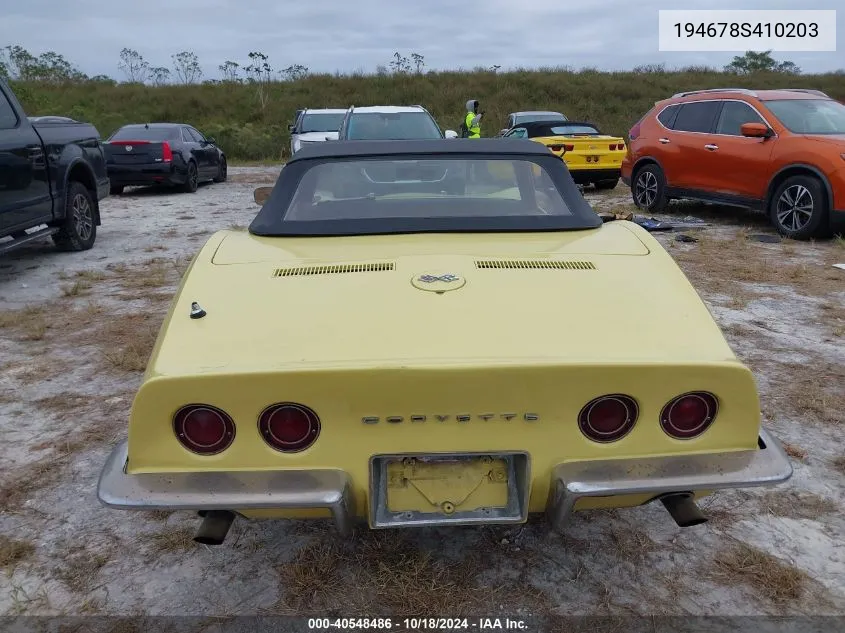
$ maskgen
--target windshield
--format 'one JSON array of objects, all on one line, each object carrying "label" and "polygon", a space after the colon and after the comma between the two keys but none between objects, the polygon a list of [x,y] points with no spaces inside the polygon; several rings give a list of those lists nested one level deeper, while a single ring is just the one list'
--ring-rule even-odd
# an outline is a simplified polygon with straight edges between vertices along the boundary
[{"label": "windshield", "polygon": [[300,133],[319,132],[334,132],[338,131],[345,115],[345,111],[340,113],[307,113],[303,116]]},{"label": "windshield", "polygon": [[554,121],[565,120],[568,118],[560,113],[548,112],[550,113],[538,113],[532,114],[528,113],[520,115],[516,115],[515,120],[515,124],[533,121]]},{"label": "windshield", "polygon": [[159,127],[151,126],[148,128],[144,126],[126,126],[121,128],[111,136],[109,140],[139,140],[156,141],[175,140],[180,138],[180,133],[178,128],[174,127]]},{"label": "windshield", "polygon": [[[561,161],[553,156],[474,158],[462,154],[414,157],[354,158],[293,162],[283,171],[273,193],[249,229],[260,235],[343,235],[408,232],[510,230],[556,230],[594,228],[602,222],[578,192]],[[302,172],[294,190],[283,180],[292,167]]]},{"label": "windshield", "polygon": [[430,115],[424,112],[394,112],[390,113],[353,113],[350,117],[347,134],[348,140],[401,140],[424,139],[439,139],[443,137],[441,131]]},{"label": "windshield", "polygon": [[764,102],[767,108],[792,132],[798,134],[817,134],[822,135],[845,134],[845,106],[835,101],[824,99],[793,99],[789,100],[776,100]]}]

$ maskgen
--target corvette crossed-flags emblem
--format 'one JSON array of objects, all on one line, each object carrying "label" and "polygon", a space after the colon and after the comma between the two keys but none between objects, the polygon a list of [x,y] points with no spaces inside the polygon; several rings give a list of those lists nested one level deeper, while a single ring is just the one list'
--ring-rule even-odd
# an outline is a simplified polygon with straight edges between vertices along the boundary
[{"label": "corvette crossed-flags emblem", "polygon": [[427,283],[442,282],[449,283],[459,281],[461,277],[451,274],[446,274],[439,276],[426,274],[419,277],[418,280]]}]

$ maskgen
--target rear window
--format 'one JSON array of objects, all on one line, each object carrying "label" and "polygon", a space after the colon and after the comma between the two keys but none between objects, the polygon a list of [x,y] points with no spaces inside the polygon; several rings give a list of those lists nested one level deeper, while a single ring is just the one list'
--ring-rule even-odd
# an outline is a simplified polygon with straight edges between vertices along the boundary
[{"label": "rear window", "polygon": [[351,140],[401,140],[424,139],[436,139],[443,138],[440,130],[430,115],[424,112],[395,112],[391,113],[353,113],[349,118],[347,137]]},{"label": "rear window", "polygon": [[551,126],[549,129],[553,135],[596,135],[600,134],[599,130],[596,127],[587,125],[566,125],[564,126]]},{"label": "rear window", "polygon": [[374,158],[353,157],[315,162],[311,161],[293,162],[283,170],[278,183],[249,230],[261,235],[344,235],[410,232],[443,232],[558,230],[593,228],[602,223],[577,190],[563,163],[554,156],[520,157],[477,157],[439,155]]},{"label": "rear window", "polygon": [[181,138],[179,128],[173,127],[156,127],[152,126],[148,127],[142,126],[125,126],[113,134],[109,139],[110,141],[131,140],[163,141],[168,140],[178,140]]},{"label": "rear window", "polygon": [[532,114],[516,115],[514,119],[514,126],[520,123],[536,121],[550,121],[565,120],[568,118],[560,113],[542,113],[538,114]]},{"label": "rear window", "polygon": [[[544,169],[529,161],[500,159],[496,160],[461,159],[447,160],[425,159],[404,161],[392,160],[361,160],[324,163],[310,170],[298,186],[286,219],[301,221],[324,219],[359,219],[386,215],[425,218],[440,215],[458,215],[465,217],[489,215],[492,209],[511,215],[572,215]],[[460,206],[441,204],[448,200],[460,202]]]}]

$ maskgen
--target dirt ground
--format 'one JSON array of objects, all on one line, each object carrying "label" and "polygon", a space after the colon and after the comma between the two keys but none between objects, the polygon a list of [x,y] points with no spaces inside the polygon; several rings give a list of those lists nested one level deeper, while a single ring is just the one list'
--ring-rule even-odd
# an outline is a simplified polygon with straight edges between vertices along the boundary
[{"label": "dirt ground", "polygon": [[[211,616],[300,613],[452,615],[456,613],[596,615],[661,614],[845,614],[845,388],[845,272],[831,266],[845,260],[843,240],[812,243],[756,241],[755,235],[775,235],[759,214],[696,204],[672,205],[666,219],[696,216],[708,224],[685,233],[698,241],[679,242],[673,233],[657,233],[707,302],[737,354],[756,371],[766,425],[788,447],[796,472],[788,484],[774,489],[723,492],[703,502],[712,521],[702,526],[679,530],[659,504],[624,510],[580,512],[564,536],[550,532],[541,520],[516,528],[431,529],[357,534],[352,541],[341,541],[326,522],[236,522],[224,547],[207,547],[190,540],[199,521],[192,513],[126,513],[101,508],[95,493],[99,471],[113,443],[125,436],[128,411],[153,340],[174,289],[191,256],[215,229],[246,226],[258,210],[251,197],[254,187],[274,182],[277,168],[231,168],[229,183],[203,185],[195,195],[136,189],[104,201],[96,246],[85,253],[57,253],[48,240],[0,258],[0,434],[3,440],[0,481],[0,615],[191,614]],[[630,210],[630,193],[621,186],[607,194],[585,193],[597,209]]]}]

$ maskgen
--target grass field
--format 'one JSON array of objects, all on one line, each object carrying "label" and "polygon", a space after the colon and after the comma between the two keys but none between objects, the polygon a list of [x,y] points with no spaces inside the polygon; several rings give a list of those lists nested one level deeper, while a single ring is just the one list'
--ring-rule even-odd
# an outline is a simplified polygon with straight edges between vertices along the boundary
[{"label": "grass field", "polygon": [[420,104],[429,109],[444,129],[457,129],[468,98],[480,99],[487,115],[482,134],[493,137],[503,125],[509,111],[528,109],[549,109],[561,111],[571,119],[592,121],[608,133],[623,135],[658,100],[683,90],[731,86],[761,89],[787,87],[819,89],[840,100],[845,100],[845,83],[841,74],[797,75],[762,73],[740,76],[709,70],[647,73],[551,70],[499,73],[480,71],[387,75],[314,75],[292,82],[273,82],[267,85],[263,101],[255,85],[232,83],[153,87],[144,85],[85,82],[59,85],[15,82],[11,83],[29,116],[50,114],[68,116],[95,124],[104,138],[125,123],[153,121],[176,121],[190,123],[217,140],[231,159],[249,161],[282,159],[289,145],[287,127],[298,107],[345,107],[349,105]]}]

